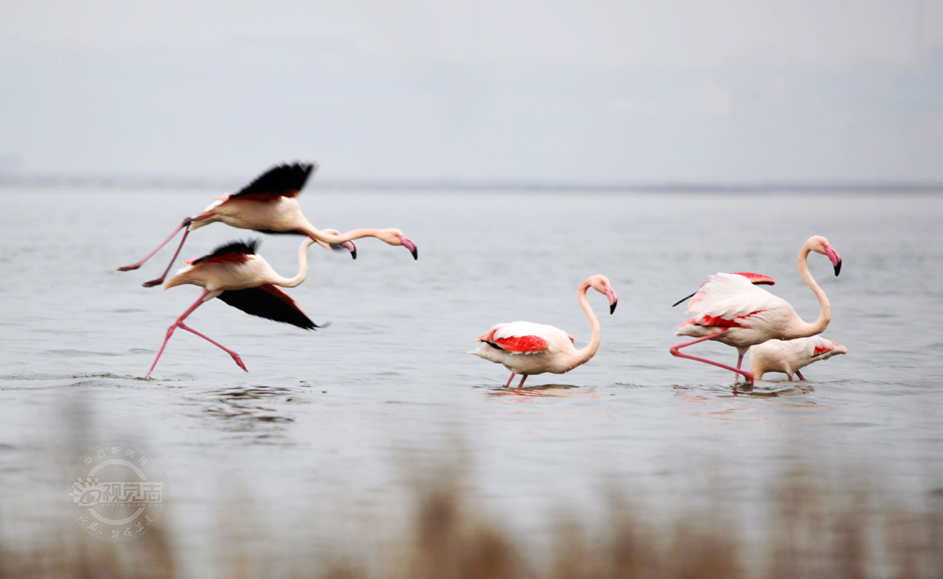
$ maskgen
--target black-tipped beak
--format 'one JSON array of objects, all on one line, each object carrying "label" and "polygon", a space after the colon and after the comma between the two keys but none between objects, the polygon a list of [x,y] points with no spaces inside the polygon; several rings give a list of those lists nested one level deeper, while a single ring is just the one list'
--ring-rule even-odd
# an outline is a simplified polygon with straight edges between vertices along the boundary
[{"label": "black-tipped beak", "polygon": [[414,247],[411,251],[411,253],[414,258],[414,260],[418,260],[418,248]]},{"label": "black-tipped beak", "polygon": [[836,277],[839,276],[841,269],[842,265],[842,261],[838,259],[838,261],[834,266],[834,272]]},{"label": "black-tipped beak", "polygon": [[355,247],[351,252],[350,250],[350,254],[353,260],[356,260],[357,258],[357,251]]},{"label": "black-tipped beak", "polygon": [[418,260],[418,248],[416,244],[410,239],[401,234],[400,239],[401,244],[409,250],[415,260]]},{"label": "black-tipped beak", "polygon": [[613,314],[616,309],[616,308],[618,304],[618,300],[610,305],[610,314]]}]

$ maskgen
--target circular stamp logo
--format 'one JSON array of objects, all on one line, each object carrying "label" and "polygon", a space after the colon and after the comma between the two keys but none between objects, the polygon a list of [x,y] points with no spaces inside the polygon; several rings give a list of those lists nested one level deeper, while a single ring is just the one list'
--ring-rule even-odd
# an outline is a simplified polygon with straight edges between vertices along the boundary
[{"label": "circular stamp logo", "polygon": [[163,510],[163,478],[159,467],[150,455],[131,445],[114,443],[92,447],[78,459],[70,472],[68,492],[70,510],[75,521],[89,534],[99,539],[118,542],[131,540],[147,532],[156,522]]}]

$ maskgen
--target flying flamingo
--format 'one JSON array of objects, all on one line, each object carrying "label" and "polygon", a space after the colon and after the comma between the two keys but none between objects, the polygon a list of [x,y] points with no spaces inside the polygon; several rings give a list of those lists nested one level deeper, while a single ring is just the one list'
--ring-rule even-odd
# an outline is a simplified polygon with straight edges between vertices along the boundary
[{"label": "flying flamingo", "polygon": [[237,353],[184,324],[184,319],[205,302],[217,297],[224,302],[251,315],[291,324],[308,330],[318,328],[300,309],[292,298],[276,286],[295,287],[303,282],[307,274],[307,250],[315,241],[308,237],[300,245],[298,254],[299,272],[294,278],[280,277],[263,258],[256,254],[259,240],[230,242],[215,249],[212,253],[191,261],[165,284],[165,289],[186,284],[196,285],[205,289],[199,299],[190,307],[169,327],[157,356],[145,377],[149,377],[177,326],[201,337],[230,354],[239,367],[248,371]]},{"label": "flying flamingo", "polygon": [[237,228],[255,230],[263,233],[304,235],[318,241],[347,248],[356,260],[356,248],[352,240],[367,237],[375,237],[390,245],[406,247],[418,260],[416,244],[397,229],[357,229],[341,234],[316,229],[305,218],[295,197],[299,195],[315,165],[294,163],[290,165],[279,165],[269,170],[238,192],[215,200],[205,211],[194,217],[187,217],[164,242],[139,262],[118,268],[122,271],[136,270],[172,239],[180,230],[185,229],[181,242],[170,263],[161,277],[144,283],[145,288],[161,284],[175,261],[189,233],[194,230],[219,221]]},{"label": "flying flamingo", "polygon": [[[792,339],[819,334],[826,329],[830,320],[830,305],[825,294],[810,274],[807,263],[808,254],[813,251],[828,257],[833,265],[836,277],[841,271],[841,257],[824,237],[813,236],[806,241],[799,254],[798,263],[800,272],[804,280],[819,300],[821,313],[815,322],[807,323],[800,319],[789,303],[752,284],[748,278],[741,275],[721,273],[711,277],[694,296],[686,312],[698,314],[679,326],[676,335],[695,336],[697,339],[670,347],[673,356],[691,359],[731,370],[744,376],[749,384],[753,386],[754,377],[751,373],[740,369],[744,353],[751,346],[772,339]],[[738,348],[737,368],[681,353],[680,349],[706,340],[714,340]]]},{"label": "flying flamingo", "polygon": [[502,364],[512,373],[505,387],[509,386],[517,373],[523,375],[518,387],[522,387],[528,375],[547,373],[562,374],[589,361],[597,351],[601,336],[600,325],[587,300],[586,295],[589,286],[608,297],[611,315],[616,309],[618,297],[605,276],[595,275],[585,280],[579,287],[578,298],[581,307],[589,318],[593,335],[587,346],[580,350],[575,350],[573,337],[556,327],[520,321],[495,325],[485,334],[475,339],[485,345],[471,353],[492,362]]},{"label": "flying flamingo", "polygon": [[781,372],[786,374],[791,382],[794,373],[801,380],[806,380],[798,370],[814,362],[827,359],[836,355],[849,353],[847,348],[839,344],[834,340],[828,340],[818,336],[813,336],[785,341],[779,340],[769,340],[761,344],[755,345],[750,348],[750,370],[756,379],[761,379],[766,372]]}]

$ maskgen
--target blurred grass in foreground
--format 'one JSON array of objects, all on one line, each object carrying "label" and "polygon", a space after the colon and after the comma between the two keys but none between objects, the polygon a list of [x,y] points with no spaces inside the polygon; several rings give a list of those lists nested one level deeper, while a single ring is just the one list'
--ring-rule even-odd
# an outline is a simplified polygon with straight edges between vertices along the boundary
[{"label": "blurred grass in foreground", "polygon": [[[579,579],[652,578],[664,579],[705,578],[943,578],[943,498],[937,490],[918,511],[892,505],[876,505],[876,492],[863,485],[843,485],[840,491],[816,480],[849,480],[829,473],[798,471],[783,477],[767,508],[770,524],[758,541],[746,543],[732,518],[723,515],[718,499],[674,520],[659,520],[657,513],[638,495],[630,503],[610,497],[607,521],[588,525],[571,519],[559,522],[550,552],[543,552],[495,518],[481,512],[462,490],[461,477],[444,475],[428,483],[415,483],[416,502],[410,520],[399,522],[404,531],[392,545],[352,554],[347,546],[326,558],[320,549],[294,548],[287,554],[256,530],[247,542],[221,535],[205,538],[206,545],[215,542],[220,553],[218,568],[205,570],[214,577],[354,579],[499,579],[522,578]],[[51,529],[28,547],[0,547],[0,579],[39,578],[182,578],[167,521],[163,521],[139,539],[122,544],[93,540],[75,527]]]}]

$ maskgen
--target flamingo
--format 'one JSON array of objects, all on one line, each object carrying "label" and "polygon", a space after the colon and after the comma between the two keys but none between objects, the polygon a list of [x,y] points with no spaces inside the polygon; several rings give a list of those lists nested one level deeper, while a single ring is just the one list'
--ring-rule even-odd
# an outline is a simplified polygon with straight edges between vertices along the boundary
[{"label": "flamingo", "polygon": [[750,370],[756,379],[761,379],[766,372],[781,372],[786,374],[791,382],[794,373],[801,380],[806,380],[798,370],[814,362],[827,359],[836,355],[848,353],[847,347],[837,344],[836,340],[828,340],[818,336],[813,336],[785,341],[773,339],[750,347]]},{"label": "flamingo", "polygon": [[592,336],[587,346],[580,350],[574,349],[574,337],[556,327],[521,321],[496,325],[476,340],[485,344],[471,354],[502,365],[512,372],[505,386],[509,386],[516,375],[521,373],[520,389],[529,375],[545,373],[562,374],[589,361],[595,354],[599,346],[601,335],[600,325],[587,300],[586,295],[589,286],[608,297],[611,315],[615,310],[618,302],[618,297],[605,276],[595,275],[583,281],[578,290],[578,299],[591,324]]},{"label": "flamingo", "polygon": [[166,240],[139,262],[118,268],[120,272],[134,270],[140,267],[183,229],[184,235],[170,263],[161,277],[144,283],[144,288],[161,284],[170,270],[190,232],[211,223],[222,222],[234,227],[274,234],[298,234],[308,236],[314,240],[348,249],[356,260],[356,248],[352,241],[364,237],[375,237],[390,245],[406,247],[417,260],[418,254],[416,244],[397,229],[357,229],[342,234],[316,229],[305,218],[296,199],[308,178],[315,168],[314,164],[295,163],[290,165],[278,165],[260,176],[240,191],[217,199],[199,215],[185,218]]},{"label": "flamingo", "polygon": [[[807,263],[808,253],[813,252],[828,256],[833,266],[835,275],[839,275],[841,268],[841,257],[823,236],[813,236],[806,241],[799,254],[798,263],[801,276],[816,296],[820,304],[820,315],[814,323],[808,323],[799,318],[789,303],[752,284],[748,278],[742,275],[719,273],[712,277],[694,295],[686,312],[698,314],[679,326],[676,335],[694,336],[697,339],[670,347],[671,355],[706,363],[731,370],[743,376],[753,386],[754,377],[751,373],[740,369],[744,354],[749,347],[773,339],[788,340],[816,335],[826,330],[831,316],[829,300],[810,274]],[[706,340],[714,340],[738,348],[737,368],[681,353],[680,349]]]},{"label": "flamingo", "polygon": [[158,354],[145,377],[150,376],[175,329],[179,327],[208,341],[230,354],[239,367],[248,372],[239,354],[184,324],[184,320],[201,305],[217,297],[224,302],[251,315],[294,325],[307,330],[319,328],[301,310],[292,298],[277,287],[295,287],[303,282],[307,274],[307,250],[315,241],[308,237],[300,245],[298,255],[300,272],[293,278],[280,277],[256,251],[259,244],[258,240],[230,242],[215,249],[212,253],[191,261],[166,282],[164,289],[186,284],[196,285],[204,289],[200,298],[181,315],[168,329]]}]

